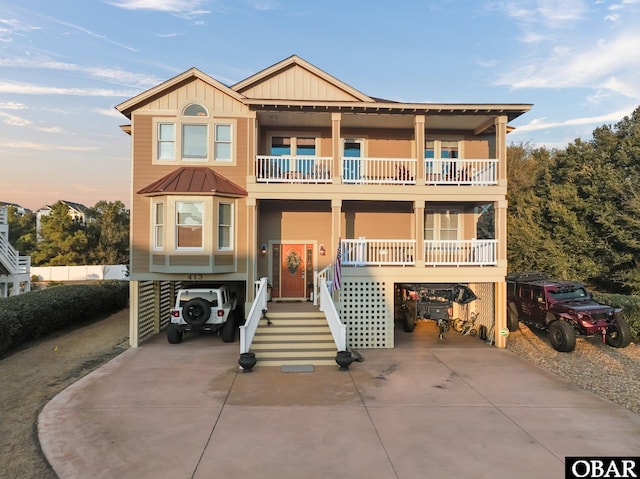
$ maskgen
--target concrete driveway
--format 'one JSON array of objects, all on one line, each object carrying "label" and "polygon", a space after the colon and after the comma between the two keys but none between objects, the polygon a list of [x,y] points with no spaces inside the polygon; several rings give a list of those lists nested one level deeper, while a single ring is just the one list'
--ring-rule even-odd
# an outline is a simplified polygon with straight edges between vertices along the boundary
[{"label": "concrete driveway", "polygon": [[396,330],[396,348],[391,350],[362,350],[363,362],[354,362],[347,372],[336,367],[316,367],[313,372],[282,372],[280,368],[257,366],[251,374],[237,371],[238,343],[225,344],[213,336],[187,336],[181,345],[169,345],[162,334],[123,354],[66,389],[45,406],[39,417],[38,431],[43,451],[60,478],[266,478],[325,479],[329,477],[380,479],[440,478],[563,478],[565,456],[637,456],[640,449],[640,417],[524,361],[509,352],[490,347],[478,339],[450,332],[446,343],[439,342],[433,322],[421,322],[412,335]]}]

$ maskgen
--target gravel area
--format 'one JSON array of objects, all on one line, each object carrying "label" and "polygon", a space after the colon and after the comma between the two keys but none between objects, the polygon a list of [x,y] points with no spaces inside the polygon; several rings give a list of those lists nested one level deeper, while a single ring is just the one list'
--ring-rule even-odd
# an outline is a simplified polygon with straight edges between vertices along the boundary
[{"label": "gravel area", "polygon": [[549,343],[546,332],[532,330],[521,324],[518,331],[510,333],[507,342],[507,349],[536,365],[563,377],[579,386],[628,409],[640,415],[640,346],[633,342],[627,347],[620,349],[609,347],[598,338],[578,338],[575,350],[568,353],[556,352]]}]

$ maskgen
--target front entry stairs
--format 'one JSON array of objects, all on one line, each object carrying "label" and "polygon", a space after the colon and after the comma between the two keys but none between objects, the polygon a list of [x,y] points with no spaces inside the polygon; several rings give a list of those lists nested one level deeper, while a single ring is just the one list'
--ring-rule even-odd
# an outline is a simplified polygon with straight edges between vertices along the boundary
[{"label": "front entry stairs", "polygon": [[255,354],[258,365],[263,366],[311,365],[318,366],[331,365],[335,366],[336,348],[331,332],[323,313],[317,307],[311,308],[307,307],[299,308],[294,304],[288,305],[278,305],[269,309],[260,321],[251,345],[251,351]]}]

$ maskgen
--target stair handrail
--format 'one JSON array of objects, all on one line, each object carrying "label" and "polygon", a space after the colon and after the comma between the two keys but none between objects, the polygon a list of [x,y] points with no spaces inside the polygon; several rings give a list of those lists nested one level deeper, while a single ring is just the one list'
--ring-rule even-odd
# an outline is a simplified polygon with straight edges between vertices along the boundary
[{"label": "stair handrail", "polygon": [[0,234],[0,259],[7,268],[11,275],[17,274],[21,272],[19,266],[19,260],[20,256],[18,251],[11,245],[5,235]]},{"label": "stair handrail", "polygon": [[346,351],[346,326],[341,321],[328,287],[326,279],[320,277],[320,303],[319,308],[324,314],[332,334],[337,350],[338,351]]},{"label": "stair handrail", "polygon": [[244,324],[240,326],[240,353],[248,353],[260,320],[268,308],[267,305],[267,288],[268,278],[264,277],[259,280],[254,282],[255,296],[250,311]]}]

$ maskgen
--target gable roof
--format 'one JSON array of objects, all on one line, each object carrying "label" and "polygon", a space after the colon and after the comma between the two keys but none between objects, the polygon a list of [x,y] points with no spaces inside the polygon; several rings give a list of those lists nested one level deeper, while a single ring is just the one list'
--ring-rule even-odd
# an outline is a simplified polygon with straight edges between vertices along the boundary
[{"label": "gable roof", "polygon": [[117,105],[115,108],[128,118],[131,118],[131,112],[137,108],[142,104],[154,98],[163,94],[168,90],[180,84],[194,79],[198,79],[222,91],[237,100],[242,102],[243,96],[217,80],[194,67],[136,96]]},{"label": "gable roof", "polygon": [[[248,91],[254,89],[262,83],[265,83],[279,76],[282,76],[292,69],[296,69],[306,76],[306,81],[315,80],[321,82],[326,89],[331,89],[339,91],[341,95],[348,97],[354,101],[367,102],[375,102],[372,98],[366,95],[345,83],[332,76],[301,58],[296,55],[293,55],[233,85],[231,89],[248,97],[255,97],[251,94],[247,94]],[[296,98],[288,98],[292,101]]]},{"label": "gable roof", "polygon": [[172,194],[211,195],[222,196],[239,197],[248,195],[247,191],[210,168],[206,167],[181,167],[138,191],[137,193],[148,196],[154,196]]}]

